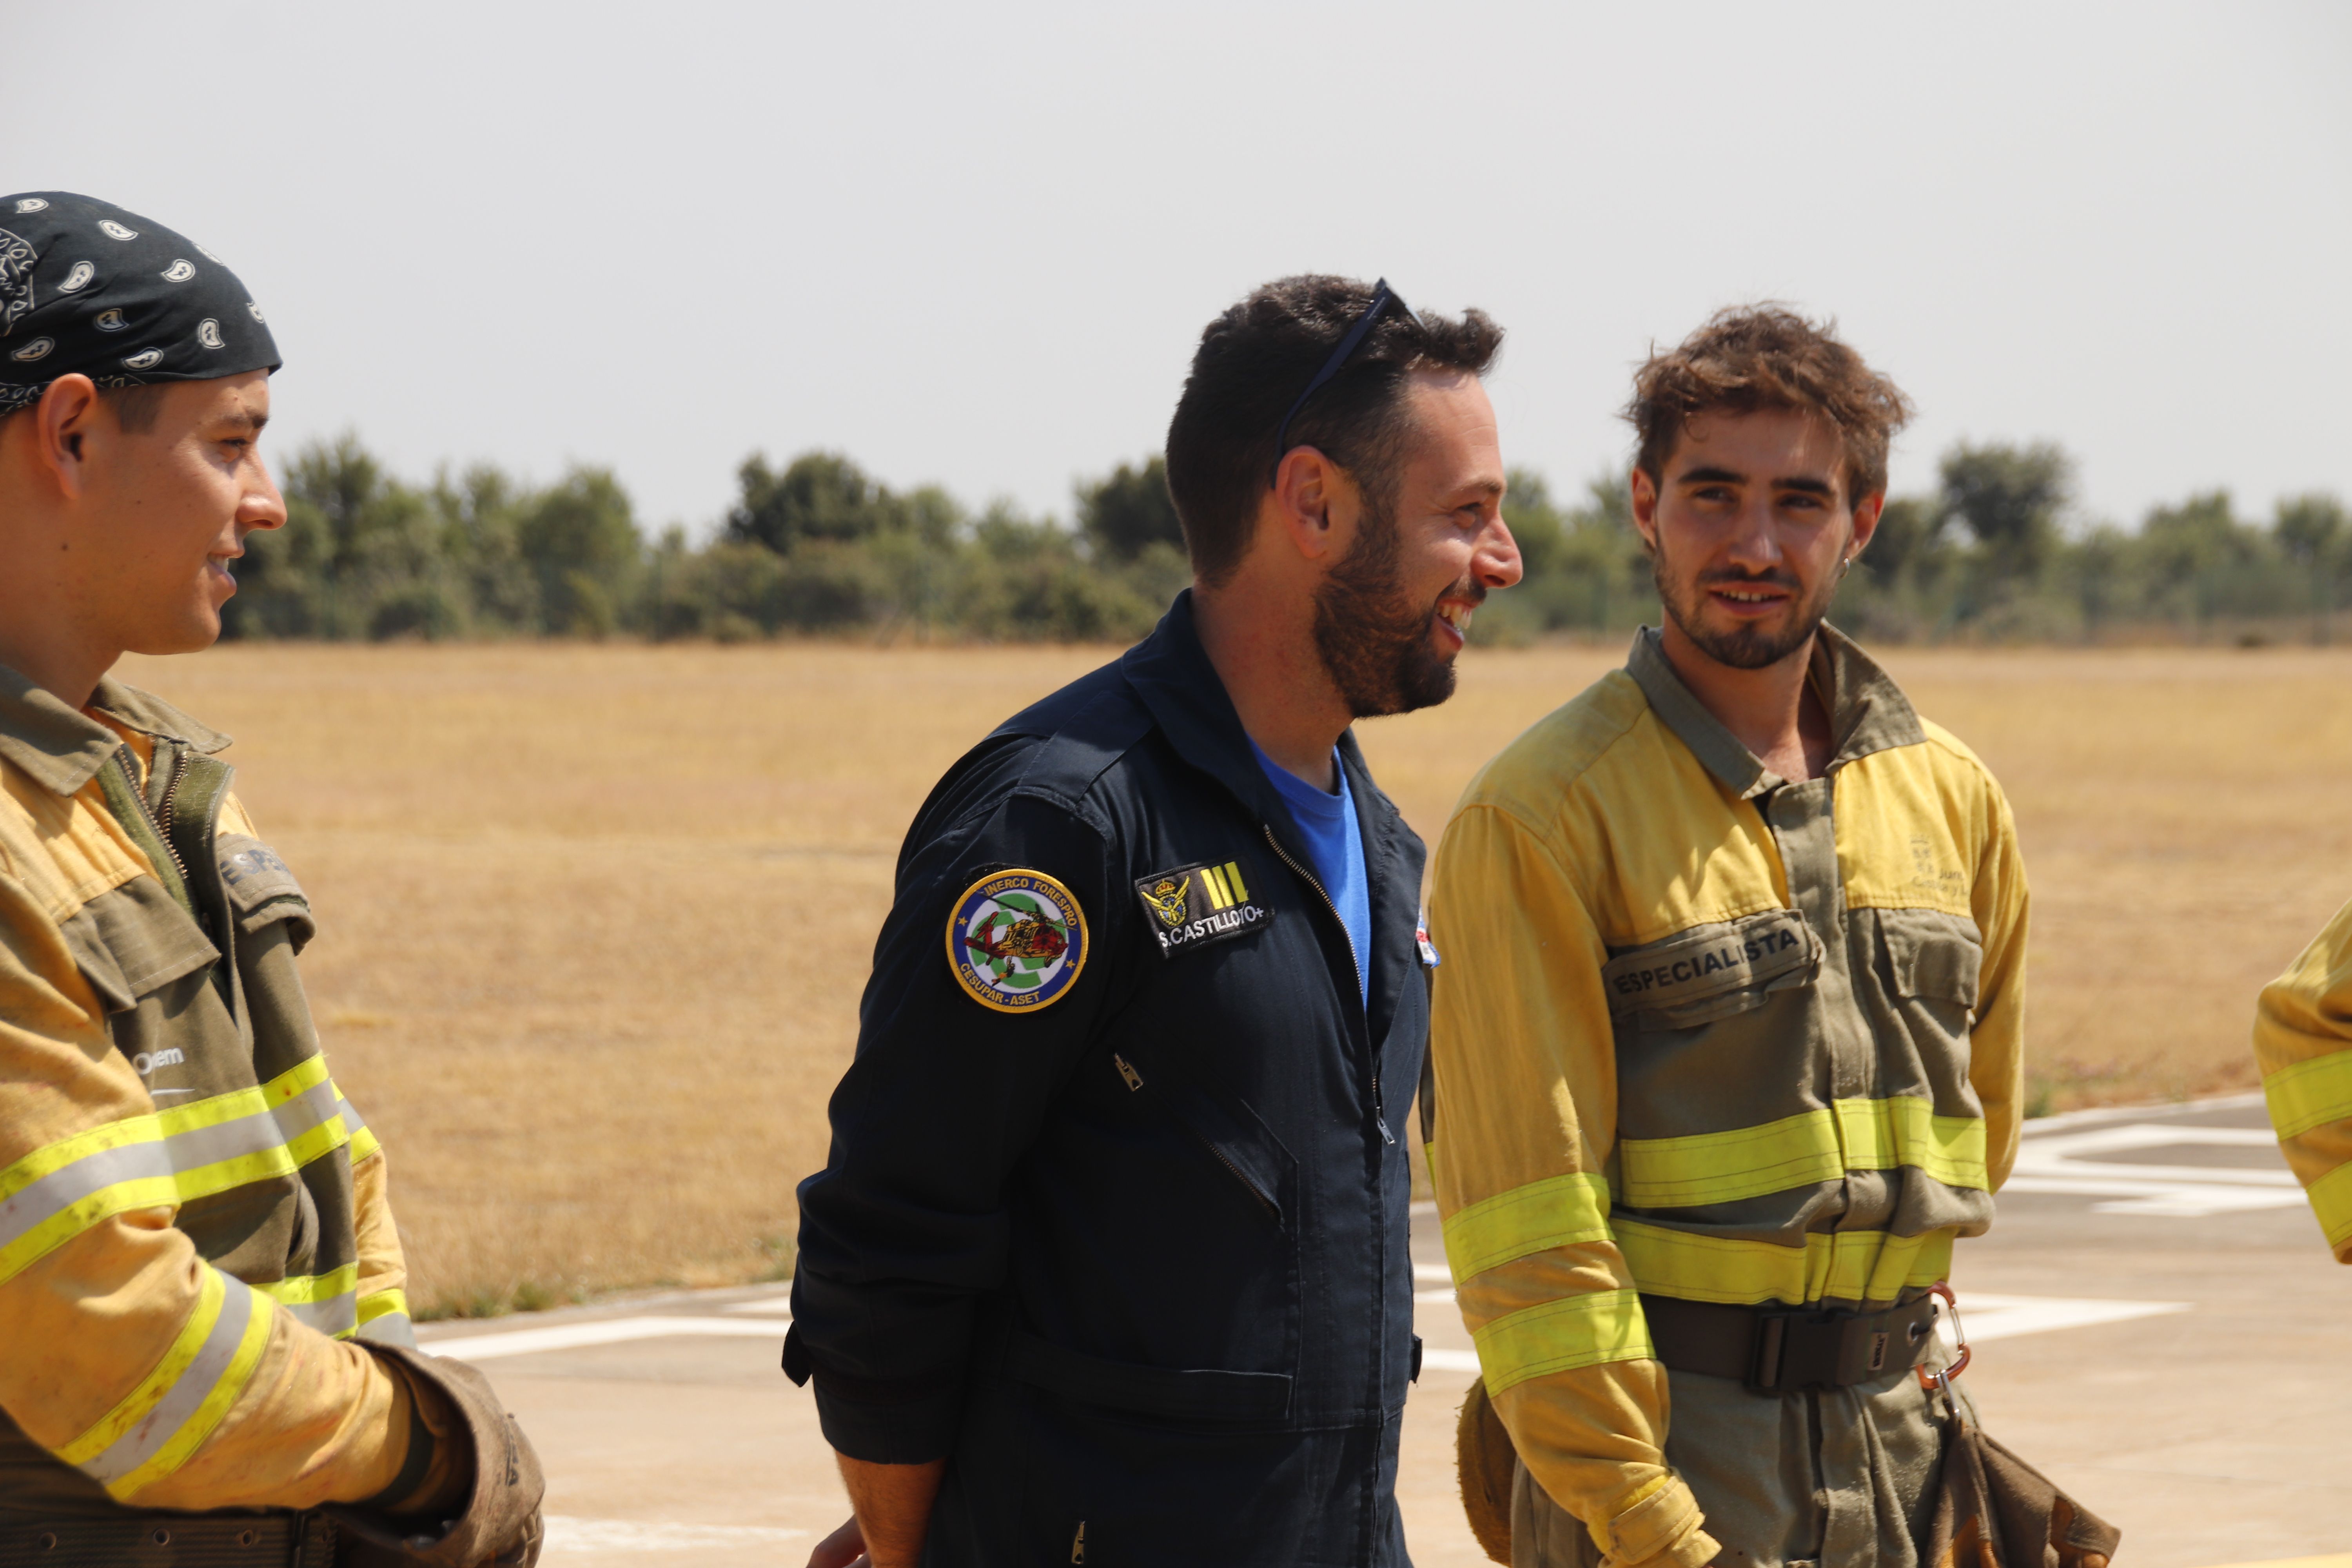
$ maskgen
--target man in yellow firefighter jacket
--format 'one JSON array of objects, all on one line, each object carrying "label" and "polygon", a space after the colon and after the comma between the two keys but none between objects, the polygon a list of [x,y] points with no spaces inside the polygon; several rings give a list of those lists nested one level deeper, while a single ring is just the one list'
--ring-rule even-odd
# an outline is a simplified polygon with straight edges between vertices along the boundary
[{"label": "man in yellow firefighter jacket", "polygon": [[1948,1414],[1920,1372],[1941,1367],[1928,1289],[1948,1278],[1953,1238],[1984,1231],[2016,1145],[2027,892],[2008,806],[1969,750],[1917,715],[1894,682],[1822,616],[1878,520],[1903,395],[1829,332],[1778,309],[1726,311],[1638,373],[1633,508],[1666,611],[1662,630],[1640,633],[1627,662],[1514,741],[1470,785],[1439,847],[1429,912],[1434,949],[1433,1169],[1451,1268],[1493,1403],[1518,1458],[1510,1513],[1515,1563],[1913,1568]]},{"label": "man in yellow firefighter jacket", "polygon": [[540,1475],[530,1450],[478,1373],[414,1351],[383,1149],[327,1070],[294,962],[314,927],[303,889],[232,794],[226,737],[107,675],[122,652],[181,653],[210,645],[247,534],[283,524],[286,510],[257,452],[278,356],[260,312],[228,269],[181,235],[109,204],[54,190],[0,198],[0,1565],[514,1563],[536,1559]]},{"label": "man in yellow firefighter jacket", "polygon": [[2352,1263],[2352,905],[2347,905],[2284,974],[2266,987],[2260,998],[2253,1037],[2270,1115],[2290,1165],[2305,1187],[2326,1237],[2339,1262]]}]

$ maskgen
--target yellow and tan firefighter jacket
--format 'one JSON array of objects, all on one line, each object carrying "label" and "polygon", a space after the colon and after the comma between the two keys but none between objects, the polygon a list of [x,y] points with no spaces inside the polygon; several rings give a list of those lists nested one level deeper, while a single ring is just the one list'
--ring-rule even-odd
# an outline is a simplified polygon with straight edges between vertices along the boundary
[{"label": "yellow and tan firefighter jacket", "polygon": [[2265,988],[2259,1002],[2253,1038],[2269,1112],[2288,1163],[2303,1184],[2329,1245],[2340,1262],[2352,1263],[2352,905],[2347,905],[2285,973]]},{"label": "yellow and tan firefighter jacket", "polygon": [[1473,781],[1444,837],[1432,885],[1433,1136],[1430,1157],[1451,1269],[1496,1410],[1532,1478],[1586,1525],[1612,1563],[1705,1564],[1716,1553],[1689,1490],[1664,1462],[1668,1384],[1649,1342],[1640,1293],[1720,1303],[1887,1307],[1947,1277],[1953,1237],[1983,1232],[2016,1148],[2027,891],[2007,804],[1969,750],[1916,715],[1895,683],[1843,637],[1824,626],[1811,679],[1832,720],[1835,755],[1820,779],[1789,783],[1769,773],[1675,676],[1652,630],[1637,637],[1629,662],[1519,736]]},{"label": "yellow and tan firefighter jacket", "polygon": [[406,1379],[351,1340],[412,1343],[382,1150],[327,1070],[294,963],[313,923],[300,888],[231,793],[226,739],[150,696],[107,681],[82,712],[0,668],[0,1514],[79,1517],[132,1508],[302,1507],[380,1498],[401,1474],[421,1412]]}]

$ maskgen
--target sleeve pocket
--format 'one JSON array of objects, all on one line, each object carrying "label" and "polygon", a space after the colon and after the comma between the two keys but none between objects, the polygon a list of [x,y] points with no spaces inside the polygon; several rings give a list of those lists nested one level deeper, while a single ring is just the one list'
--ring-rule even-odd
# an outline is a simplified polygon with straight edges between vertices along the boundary
[{"label": "sleeve pocket", "polygon": [[286,921],[292,949],[298,954],[315,934],[316,924],[306,895],[286,862],[269,847],[251,835],[222,834],[216,840],[217,865],[240,932],[249,935],[276,921]]}]

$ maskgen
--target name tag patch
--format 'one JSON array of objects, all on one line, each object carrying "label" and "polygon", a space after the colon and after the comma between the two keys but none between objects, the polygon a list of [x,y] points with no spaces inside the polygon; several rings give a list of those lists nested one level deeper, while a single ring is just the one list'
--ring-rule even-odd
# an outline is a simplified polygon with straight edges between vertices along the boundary
[{"label": "name tag patch", "polygon": [[1622,954],[1605,965],[1601,973],[1612,1013],[1664,1012],[1805,983],[1817,958],[1817,945],[1802,916],[1795,910],[1774,910],[1697,929],[1654,946]]},{"label": "name tag patch", "polygon": [[304,898],[301,888],[286,862],[266,843],[244,834],[221,834],[216,840],[217,865],[225,885],[242,910],[251,911],[280,898]]},{"label": "name tag patch", "polygon": [[1133,884],[1144,910],[1146,927],[1152,931],[1165,958],[1215,942],[1240,936],[1260,928],[1272,918],[1272,910],[1253,895],[1250,872],[1237,859],[1219,865],[1197,864],[1152,874]]}]

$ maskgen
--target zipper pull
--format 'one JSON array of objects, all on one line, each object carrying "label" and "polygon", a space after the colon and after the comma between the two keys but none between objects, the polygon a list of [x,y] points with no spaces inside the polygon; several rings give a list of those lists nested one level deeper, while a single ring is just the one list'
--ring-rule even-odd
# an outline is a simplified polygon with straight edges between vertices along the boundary
[{"label": "zipper pull", "polygon": [[1376,1124],[1386,1144],[1392,1146],[1396,1144],[1396,1140],[1386,1123],[1383,1116],[1376,1113]]},{"label": "zipper pull", "polygon": [[1138,1072],[1118,1054],[1113,1053],[1111,1057],[1112,1062],[1131,1092],[1139,1089],[1143,1085],[1143,1081]]}]

